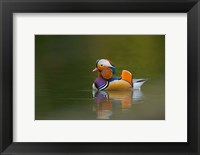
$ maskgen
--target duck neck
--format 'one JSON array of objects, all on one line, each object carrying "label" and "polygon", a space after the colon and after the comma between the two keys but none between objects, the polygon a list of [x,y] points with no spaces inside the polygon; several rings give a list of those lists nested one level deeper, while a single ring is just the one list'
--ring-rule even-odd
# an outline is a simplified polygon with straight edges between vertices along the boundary
[{"label": "duck neck", "polygon": [[101,74],[101,72],[98,72],[98,77],[102,77]]}]

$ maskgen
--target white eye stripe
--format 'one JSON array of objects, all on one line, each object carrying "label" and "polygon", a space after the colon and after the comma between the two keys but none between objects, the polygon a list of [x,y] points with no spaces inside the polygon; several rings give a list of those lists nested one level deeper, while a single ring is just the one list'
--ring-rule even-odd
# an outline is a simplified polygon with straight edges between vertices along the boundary
[{"label": "white eye stripe", "polygon": [[104,59],[102,59],[98,62],[101,66],[101,64],[105,65],[103,66],[114,67],[109,63],[110,62]]}]

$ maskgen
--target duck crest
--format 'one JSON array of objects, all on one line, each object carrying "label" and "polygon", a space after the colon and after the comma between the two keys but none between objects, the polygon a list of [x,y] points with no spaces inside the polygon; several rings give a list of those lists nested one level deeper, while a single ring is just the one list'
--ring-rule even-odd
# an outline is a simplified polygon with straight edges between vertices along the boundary
[{"label": "duck crest", "polygon": [[100,60],[99,58],[96,62],[96,68],[98,64],[98,63]]},{"label": "duck crest", "polygon": [[113,61],[108,60],[110,59],[104,59],[106,60],[114,67],[116,66],[111,62]]},{"label": "duck crest", "polygon": [[116,74],[116,70],[115,65],[112,63],[113,62],[108,59],[104,59],[106,60],[114,67],[110,67],[112,70],[113,74]]}]

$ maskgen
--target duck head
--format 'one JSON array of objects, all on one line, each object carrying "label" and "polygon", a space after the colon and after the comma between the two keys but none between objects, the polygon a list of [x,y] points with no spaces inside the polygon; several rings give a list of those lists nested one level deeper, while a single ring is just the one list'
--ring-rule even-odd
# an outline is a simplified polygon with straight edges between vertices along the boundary
[{"label": "duck head", "polygon": [[112,69],[112,73],[115,74],[116,72],[116,68],[115,67],[110,60],[106,59],[100,59],[96,61],[96,68],[93,69],[93,73],[95,71],[99,71],[100,72],[106,67],[111,68]]}]

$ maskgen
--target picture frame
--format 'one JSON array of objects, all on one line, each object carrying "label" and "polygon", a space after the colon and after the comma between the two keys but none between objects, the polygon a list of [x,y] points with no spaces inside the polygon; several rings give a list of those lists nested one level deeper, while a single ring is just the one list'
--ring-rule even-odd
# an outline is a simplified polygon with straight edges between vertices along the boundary
[{"label": "picture frame", "polygon": [[[82,154],[86,153],[109,154],[153,154],[157,153],[162,154],[200,154],[200,119],[199,90],[200,86],[198,77],[200,76],[199,65],[200,57],[198,53],[200,46],[199,38],[200,34],[199,28],[200,24],[200,4],[199,0],[152,0],[148,1],[142,0],[139,1],[135,0],[111,0],[107,1],[105,0],[83,1],[77,0],[73,1],[69,0],[44,0],[40,1],[36,0],[1,0],[0,3],[0,35],[0,100],[0,120],[1,125],[0,132],[1,133],[0,140],[0,152],[3,154],[39,154],[37,153],[46,154]],[[128,12],[137,13],[187,13],[188,27],[188,66],[188,113],[188,142],[186,143],[165,142],[161,143],[149,143],[145,142],[135,143],[124,143],[120,142],[114,143],[103,143],[97,142],[93,143],[89,142],[85,143],[80,142],[74,143],[58,143],[54,142],[48,143],[35,143],[13,142],[13,64],[13,13],[58,13],[77,12],[81,13],[85,12],[90,13],[104,12],[111,13],[130,13]]]}]

